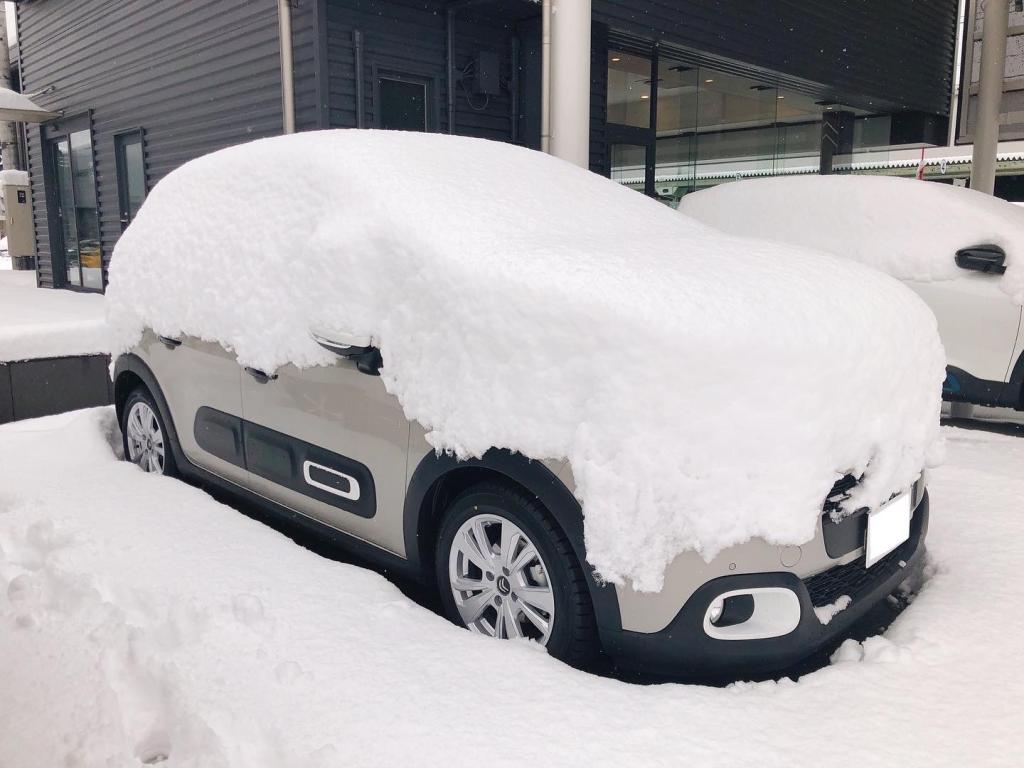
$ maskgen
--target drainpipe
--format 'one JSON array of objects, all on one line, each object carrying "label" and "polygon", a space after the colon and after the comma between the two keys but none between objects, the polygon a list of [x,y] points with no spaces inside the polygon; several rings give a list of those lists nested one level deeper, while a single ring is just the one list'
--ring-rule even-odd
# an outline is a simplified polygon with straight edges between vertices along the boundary
[{"label": "drainpipe", "polygon": [[591,29],[591,0],[551,0],[550,24],[549,147],[550,153],[584,168],[589,168]]},{"label": "drainpipe", "polygon": [[550,152],[550,137],[551,133],[550,116],[551,60],[551,0],[543,0],[542,9],[542,25],[541,48],[542,65],[541,74],[541,151],[546,153]]},{"label": "drainpipe", "polygon": [[1008,27],[1008,6],[1006,0],[987,0],[985,6],[980,73],[980,89],[978,103],[978,117],[973,148],[970,185],[972,189],[988,194],[993,194],[997,160],[999,132],[999,118],[1001,107]]},{"label": "drainpipe", "polygon": [[291,134],[295,132],[294,91],[293,58],[291,12],[290,0],[278,0],[279,36],[281,67],[282,89],[283,134]]},{"label": "drainpipe", "polygon": [[448,5],[446,16],[446,55],[447,89],[446,101],[447,107],[447,130],[448,134],[454,134],[455,124],[455,91],[456,85],[455,81],[454,64],[455,53],[454,49],[455,43],[455,5]]}]

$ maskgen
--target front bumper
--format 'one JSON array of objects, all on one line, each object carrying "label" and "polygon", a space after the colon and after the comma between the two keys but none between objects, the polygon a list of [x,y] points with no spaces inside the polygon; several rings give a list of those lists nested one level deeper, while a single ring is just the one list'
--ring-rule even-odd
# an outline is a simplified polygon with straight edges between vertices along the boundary
[{"label": "front bumper", "polygon": [[[923,563],[929,512],[929,499],[926,491],[913,514],[909,539],[869,569],[865,569],[863,555],[848,565],[839,566],[807,579],[785,572],[770,572],[721,577],[708,582],[695,591],[666,628],[653,634],[601,628],[601,638],[605,651],[620,667],[645,674],[701,678],[730,677],[760,677],[783,672],[825,649],[841,642],[855,624],[920,568]],[[752,640],[721,640],[710,637],[703,630],[704,617],[709,603],[725,591],[782,586],[795,592],[800,602],[801,614],[798,626],[788,634],[775,638]],[[813,609],[834,602],[843,594],[852,598],[849,606],[832,617],[828,624],[822,624]]]}]

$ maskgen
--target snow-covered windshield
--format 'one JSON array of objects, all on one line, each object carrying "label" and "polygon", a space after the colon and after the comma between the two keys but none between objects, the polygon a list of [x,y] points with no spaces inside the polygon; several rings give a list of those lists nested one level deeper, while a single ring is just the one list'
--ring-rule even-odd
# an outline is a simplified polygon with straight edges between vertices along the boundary
[{"label": "snow-covered windshield", "polygon": [[687,548],[708,557],[757,535],[784,546],[811,539],[824,499],[839,474],[868,470],[850,505],[875,504],[914,481],[936,443],[944,359],[932,314],[907,288],[875,270],[814,252],[724,236],[630,190],[541,153],[483,140],[424,134],[339,130],[280,137],[229,148],[188,163],[158,183],[113,252],[107,303],[116,352],[129,349],[147,326],[164,335],[186,334],[221,342],[244,364],[270,371],[289,362],[301,366],[332,364],[335,358],[310,339],[309,329],[329,327],[374,338],[383,353],[382,382],[437,448],[466,457],[500,446],[536,459],[568,459],[583,508],[588,559],[605,579],[658,590],[666,564]]},{"label": "snow-covered windshield", "polygon": [[1024,304],[1024,209],[989,195],[949,185],[893,177],[840,175],[758,179],[726,183],[682,198],[679,211],[730,234],[760,238],[810,247],[865,263],[903,280],[927,281],[952,279],[965,273],[954,264],[957,250],[984,244],[998,244],[1006,253],[1006,272],[1000,282],[1002,289],[1019,304]]}]

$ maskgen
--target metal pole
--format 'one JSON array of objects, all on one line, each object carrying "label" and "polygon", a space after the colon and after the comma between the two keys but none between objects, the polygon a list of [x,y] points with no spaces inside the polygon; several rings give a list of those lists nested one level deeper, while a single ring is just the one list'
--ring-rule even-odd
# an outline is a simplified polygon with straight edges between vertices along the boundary
[{"label": "metal pole", "polygon": [[999,135],[999,120],[1003,90],[1009,10],[1007,0],[985,0],[980,75],[980,89],[978,103],[978,118],[975,131],[971,172],[971,188],[990,195],[994,193],[994,187]]},{"label": "metal pole", "polygon": [[541,151],[546,153],[550,151],[551,121],[550,115],[551,87],[551,0],[543,0],[542,9],[541,67]]},{"label": "metal pole", "polygon": [[589,168],[591,29],[591,0],[552,0],[551,18],[550,110],[550,153],[584,168]]},{"label": "metal pole", "polygon": [[[0,121],[0,154],[2,154],[2,167],[6,170],[19,168],[18,131],[14,122]],[[0,88],[11,89],[9,50],[7,37],[6,14],[6,3],[0,2]]]},{"label": "metal pole", "polygon": [[364,82],[363,49],[363,40],[361,30],[356,29],[352,31],[355,78],[356,120],[356,128],[365,128],[365,105]]},{"label": "metal pole", "polygon": [[292,32],[290,0],[278,0],[280,58],[281,62],[282,90],[283,134],[291,134],[295,131],[293,60]]}]

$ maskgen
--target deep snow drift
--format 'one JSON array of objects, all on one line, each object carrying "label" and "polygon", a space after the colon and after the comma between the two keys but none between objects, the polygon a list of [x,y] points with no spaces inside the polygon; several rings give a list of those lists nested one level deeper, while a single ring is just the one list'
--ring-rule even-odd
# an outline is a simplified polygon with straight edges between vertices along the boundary
[{"label": "deep snow drift", "polygon": [[529,645],[497,642],[459,629],[414,604],[374,573],[323,559],[181,482],[149,475],[115,459],[107,440],[118,439],[109,409],[0,426],[0,764],[7,768],[132,766],[166,757],[166,768],[314,768],[400,766],[626,766],[745,766],[796,768],[830,766],[1014,766],[1024,750],[1020,711],[1024,682],[1018,663],[1024,627],[1024,577],[1020,565],[1021,500],[1024,496],[1024,440],[949,429],[949,461],[931,474],[930,577],[919,596],[884,636],[843,647],[833,665],[793,683],[739,685],[724,690],[679,685],[633,686],[573,671]]},{"label": "deep snow drift", "polygon": [[167,336],[186,334],[224,343],[243,364],[270,371],[290,361],[302,366],[332,363],[334,358],[310,339],[311,328],[333,328],[374,337],[384,353],[383,380],[410,418],[426,426],[432,445],[468,457],[499,446],[536,458],[569,458],[583,507],[589,560],[605,578],[659,589],[665,564],[688,547],[707,556],[756,535],[791,545],[811,539],[823,501],[838,476],[869,469],[851,505],[873,505],[914,481],[935,442],[944,360],[932,313],[902,285],[868,268],[815,253],[726,237],[612,182],[538,152],[483,140],[411,133],[341,130],[273,138],[227,149],[188,163],[161,180],[115,248],[107,306],[117,351],[130,348],[146,325]]},{"label": "deep snow drift", "polygon": [[983,244],[997,244],[1007,252],[1007,269],[1000,287],[1018,303],[1024,304],[1024,210],[1003,200],[968,189],[909,179],[879,176],[837,175],[769,178],[730,182],[683,197],[678,211],[728,233],[811,247],[868,264],[901,279],[923,281],[951,279],[965,274],[953,261],[957,249]]}]

